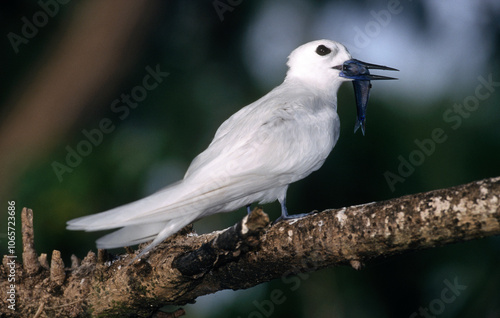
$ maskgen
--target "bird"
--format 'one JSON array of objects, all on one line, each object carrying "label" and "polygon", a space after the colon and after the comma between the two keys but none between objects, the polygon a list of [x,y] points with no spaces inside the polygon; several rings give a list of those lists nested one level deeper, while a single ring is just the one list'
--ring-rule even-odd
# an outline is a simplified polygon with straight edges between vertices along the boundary
[{"label": "bird", "polygon": [[390,67],[367,63],[353,59],[345,46],[332,40],[322,39],[303,44],[291,52],[287,62],[288,70],[283,82],[258,100],[240,109],[221,124],[209,146],[192,161],[183,179],[139,200],[99,213],[74,219],[67,222],[67,230],[96,231],[114,229],[119,229],[98,239],[96,243],[98,248],[107,249],[135,245],[153,240],[141,250],[136,259],[148,252],[164,240],[192,222],[215,213],[230,212],[245,206],[249,214],[251,203],[265,204],[278,200],[281,206],[281,215],[277,221],[301,217],[308,214],[289,214],[286,205],[286,195],[289,185],[304,178],[321,167],[337,142],[340,132],[340,121],[337,112],[337,91],[343,82],[353,82],[358,114],[356,127],[361,127],[364,135],[365,129],[365,114],[372,80],[395,79],[391,77],[370,74],[369,69],[398,71]]}]

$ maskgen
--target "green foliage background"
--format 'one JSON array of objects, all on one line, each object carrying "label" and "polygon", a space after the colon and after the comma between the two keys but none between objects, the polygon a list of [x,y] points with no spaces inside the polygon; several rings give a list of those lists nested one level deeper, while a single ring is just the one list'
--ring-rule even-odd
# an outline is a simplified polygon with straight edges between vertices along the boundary
[{"label": "green foliage background", "polygon": [[[24,174],[20,175],[1,205],[7,208],[7,200],[16,200],[19,214],[23,205],[35,210],[36,248],[38,252],[61,251],[68,263],[71,253],[83,257],[102,233],[68,232],[64,222],[75,217],[95,213],[138,199],[171,182],[180,179],[192,159],[207,146],[219,125],[234,112],[263,95],[274,86],[257,81],[244,57],[248,52],[245,40],[266,1],[240,1],[220,20],[212,1],[165,1],[140,49],[139,55],[110,99],[92,111],[81,115],[78,124]],[[471,73],[467,86],[458,90],[449,88],[464,81],[451,76],[443,85],[441,97],[432,99],[417,98],[413,95],[402,96],[400,83],[374,83],[369,109],[366,136],[352,133],[355,115],[354,99],[351,86],[344,84],[339,93],[339,114],[342,124],[341,138],[321,170],[291,186],[288,195],[288,208],[294,213],[353,205],[451,186],[500,175],[500,93],[495,91],[454,131],[443,119],[443,113],[475,92],[478,76],[492,74],[493,80],[500,81],[499,64],[500,10],[485,0],[483,8],[487,19],[463,22],[480,24],[483,31],[494,39],[487,52],[476,52],[487,59],[486,69]],[[419,308],[429,307],[435,299],[440,299],[446,282],[455,280],[468,287],[439,313],[439,317],[500,317],[500,241],[497,237],[412,253],[368,264],[361,272],[346,268],[331,268],[293,278],[281,279],[243,291],[226,291],[200,298],[197,304],[185,306],[188,317],[424,317]],[[6,36],[1,43],[0,112],[4,118],[12,109],[5,103],[22,80],[30,77],[31,70],[46,53],[65,17],[78,9],[77,3],[70,3],[18,53],[14,53]],[[105,117],[112,118],[117,127],[60,183],[50,165],[55,161],[64,162],[68,146],[75,147],[84,137],[80,131],[95,129]],[[141,83],[146,65],[157,65],[171,74],[122,122],[110,108],[111,101]],[[386,171],[397,173],[400,155],[407,159],[417,147],[413,140],[429,139],[434,128],[443,129],[448,137],[392,192],[384,177]],[[404,21],[395,17],[383,32],[406,24],[419,31],[418,41],[425,45],[433,17],[421,3],[407,2]],[[38,9],[36,2],[24,0],[1,5],[1,34],[19,30],[22,16],[29,16]],[[195,228],[201,233],[230,226],[245,214],[242,209],[233,213],[213,216],[196,223]],[[387,7],[387,1],[351,1],[360,14]],[[395,65],[389,60],[372,60],[368,49],[360,59],[401,69],[401,79],[411,77],[405,70],[404,57]],[[278,203],[264,206],[272,218],[279,217]],[[343,2],[307,1],[310,9]],[[268,305],[273,290],[281,291],[280,304]],[[316,38],[314,32],[298,35],[300,44]],[[447,60],[448,56],[419,56],[421,63],[437,59]],[[312,21],[319,13],[311,10],[303,12],[304,17]],[[431,78],[443,70],[437,69],[432,73],[413,75]],[[0,239],[2,255],[7,244],[4,234]],[[289,7],[304,5],[302,1],[289,1]],[[463,56],[464,63],[476,56]],[[285,65],[286,55],[278,63]],[[394,47],[384,47],[388,52]]]}]

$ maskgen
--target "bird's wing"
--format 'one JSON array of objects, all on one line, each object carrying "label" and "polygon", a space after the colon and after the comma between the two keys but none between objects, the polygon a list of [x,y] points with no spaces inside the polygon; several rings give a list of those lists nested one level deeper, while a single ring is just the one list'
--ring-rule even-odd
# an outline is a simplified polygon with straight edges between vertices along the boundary
[{"label": "bird's wing", "polygon": [[[204,178],[208,175],[213,174],[223,176],[228,180],[223,184],[237,190],[241,186],[239,193],[243,194],[254,191],[261,191],[290,183],[303,178],[311,172],[319,168],[333,147],[338,137],[338,127],[333,127],[332,121],[338,120],[335,110],[329,105],[323,105],[320,98],[308,97],[304,94],[282,94],[272,95],[273,91],[258,101],[242,109],[226,121],[218,131],[210,146],[193,161],[186,174],[186,179]],[[319,138],[328,134],[332,134],[332,138]]]},{"label": "bird's wing", "polygon": [[[294,89],[282,84],[257,101],[243,108],[228,119],[220,126],[208,148],[194,159],[186,173],[185,178],[202,170],[212,162],[223,160],[228,164],[235,164],[243,160],[247,163],[238,165],[246,167],[250,170],[259,166],[271,169],[286,168],[282,164],[285,157],[290,168],[301,165],[304,159],[307,166],[307,156],[313,156],[326,146],[319,144],[326,138],[310,139],[321,134],[335,134],[335,141],[339,132],[325,127],[331,125],[332,115],[338,120],[334,105],[324,105],[322,99],[311,96],[310,92]],[[324,131],[317,131],[323,127]]]}]

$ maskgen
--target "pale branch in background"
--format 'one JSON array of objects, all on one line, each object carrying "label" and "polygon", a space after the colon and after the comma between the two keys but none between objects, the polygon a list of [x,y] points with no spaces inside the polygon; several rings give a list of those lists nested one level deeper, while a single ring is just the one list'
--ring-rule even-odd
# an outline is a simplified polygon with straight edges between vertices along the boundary
[{"label": "pale branch in background", "polygon": [[[349,265],[359,269],[367,261],[396,254],[500,234],[500,176],[446,189],[411,195],[389,200],[344,208],[328,210],[295,220],[286,220],[270,226],[268,216],[258,208],[234,226],[225,230],[197,236],[187,227],[161,244],[145,258],[126,266],[138,252],[114,257],[101,249],[96,256],[92,251],[81,262],[73,255],[71,268],[65,268],[59,252],[53,251],[49,268],[46,254],[37,255],[34,249],[33,212],[25,208],[22,213],[23,233],[23,264],[16,263],[16,312],[1,305],[0,315],[21,317],[46,315],[71,317],[107,315],[120,317],[132,313],[138,316],[177,317],[185,313],[181,310],[168,314],[157,312],[164,304],[185,304],[193,301],[199,296],[225,289],[245,289],[276,278],[338,265]],[[7,300],[8,283],[6,278],[10,269],[4,256],[0,272],[0,297]]]}]

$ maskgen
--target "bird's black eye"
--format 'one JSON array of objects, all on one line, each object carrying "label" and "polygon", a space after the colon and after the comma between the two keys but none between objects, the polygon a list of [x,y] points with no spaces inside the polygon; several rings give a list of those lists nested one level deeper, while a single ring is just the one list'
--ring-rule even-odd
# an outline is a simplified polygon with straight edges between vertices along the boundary
[{"label": "bird's black eye", "polygon": [[316,50],[316,53],[321,56],[324,56],[330,53],[331,53],[331,49],[330,49],[323,45],[319,45]]}]

